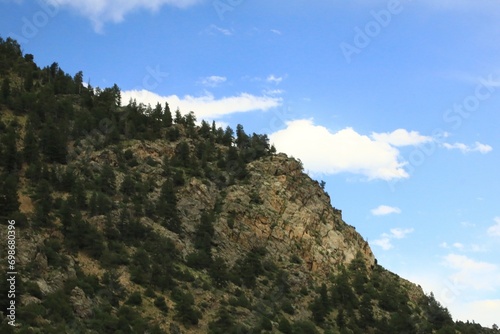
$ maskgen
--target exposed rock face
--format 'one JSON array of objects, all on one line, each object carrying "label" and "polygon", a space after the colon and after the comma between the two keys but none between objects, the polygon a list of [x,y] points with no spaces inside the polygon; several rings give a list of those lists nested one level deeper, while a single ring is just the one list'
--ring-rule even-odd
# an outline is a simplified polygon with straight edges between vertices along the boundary
[{"label": "exposed rock face", "polygon": [[86,295],[84,291],[79,287],[75,287],[71,292],[70,300],[73,306],[76,315],[80,318],[85,319],[91,317],[93,313],[92,310],[92,303],[90,299]]},{"label": "exposed rock face", "polygon": [[[375,258],[366,241],[350,226],[343,222],[340,210],[332,208],[328,195],[321,189],[320,185],[302,172],[302,167],[299,162],[282,154],[253,162],[247,167],[250,174],[250,181],[228,187],[222,202],[222,210],[219,221],[214,225],[218,234],[219,250],[224,255],[233,253],[236,258],[238,250],[247,251],[255,246],[266,246],[274,258],[289,261],[292,256],[301,258],[311,272],[318,274],[327,274],[337,265],[350,263],[360,251],[363,255],[368,268],[375,264]],[[216,189],[193,179],[180,196],[179,207],[185,218],[185,222],[196,220],[203,209],[213,207],[216,199]],[[231,262],[232,256],[228,256],[227,260]]]}]

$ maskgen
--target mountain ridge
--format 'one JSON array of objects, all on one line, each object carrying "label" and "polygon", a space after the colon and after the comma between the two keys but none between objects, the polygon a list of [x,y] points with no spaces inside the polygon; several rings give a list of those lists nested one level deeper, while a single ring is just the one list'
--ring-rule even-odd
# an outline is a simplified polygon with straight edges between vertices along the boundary
[{"label": "mountain ridge", "polygon": [[[426,296],[421,288],[386,270],[378,264],[368,244],[354,228],[343,221],[341,211],[333,207],[321,184],[304,173],[301,162],[275,151],[265,134],[247,134],[242,126],[223,129],[203,121],[198,123],[194,113],[171,112],[168,105],[145,106],[132,101],[122,107],[119,86],[102,89],[83,85],[81,71],[72,77],[60,69],[57,63],[39,69],[32,55],[23,55],[17,41],[0,39],[0,144],[0,195],[0,217],[17,221],[19,231],[18,238],[19,291],[17,329],[3,321],[1,331],[7,333],[295,333],[495,333],[474,323],[454,323],[448,311],[432,295]],[[3,281],[0,303],[5,314],[7,300]],[[2,228],[0,235],[6,241],[6,229]],[[6,264],[4,251],[0,263]]]}]

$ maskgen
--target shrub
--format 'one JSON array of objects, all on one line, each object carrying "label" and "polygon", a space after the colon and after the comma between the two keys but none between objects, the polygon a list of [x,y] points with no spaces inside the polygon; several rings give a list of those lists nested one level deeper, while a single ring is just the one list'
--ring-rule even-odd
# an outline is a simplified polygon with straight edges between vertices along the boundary
[{"label": "shrub", "polygon": [[165,299],[163,296],[159,296],[155,299],[154,304],[155,306],[164,313],[168,313],[169,309],[165,301]]},{"label": "shrub", "polygon": [[141,292],[136,291],[131,294],[126,302],[127,305],[133,305],[137,306],[142,304],[142,297],[140,293]]}]

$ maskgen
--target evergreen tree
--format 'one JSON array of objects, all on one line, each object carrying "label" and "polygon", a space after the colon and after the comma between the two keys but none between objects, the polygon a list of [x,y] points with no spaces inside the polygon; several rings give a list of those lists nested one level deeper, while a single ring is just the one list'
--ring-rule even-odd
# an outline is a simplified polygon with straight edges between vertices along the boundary
[{"label": "evergreen tree", "polygon": [[196,136],[196,117],[193,112],[192,111],[190,112],[184,116],[184,124],[186,127],[187,136],[190,138],[195,138]]},{"label": "evergreen tree", "polygon": [[201,125],[199,130],[199,134],[202,138],[206,138],[206,139],[210,138],[211,134],[211,128],[209,124],[209,123],[204,120],[202,120]]},{"label": "evergreen tree", "polygon": [[201,312],[194,308],[194,298],[189,291],[183,292],[177,288],[176,291],[172,293],[174,299],[176,303],[175,310],[176,308],[176,316],[183,324],[188,325],[197,325],[200,318],[202,317]]},{"label": "evergreen tree", "polygon": [[211,244],[215,231],[213,225],[214,217],[213,213],[208,213],[204,211],[201,216],[200,222],[196,231],[195,232],[195,237],[194,244],[196,248],[204,251],[208,254],[211,254]]},{"label": "evergreen tree", "polygon": [[12,217],[8,217],[13,213],[19,210],[20,204],[18,198],[18,181],[16,175],[9,173],[4,174],[0,174],[0,217],[10,218]]},{"label": "evergreen tree", "polygon": [[232,145],[234,132],[230,126],[227,126],[223,136],[222,139],[221,143],[226,146],[230,146]]},{"label": "evergreen tree", "polygon": [[83,73],[84,72],[80,71],[76,73],[73,79],[75,86],[74,94],[81,94],[84,88],[83,85]]},{"label": "evergreen tree", "polygon": [[189,144],[185,141],[183,140],[176,146],[175,151],[175,155],[173,161],[174,165],[179,167],[190,168],[192,167],[192,163],[190,153],[190,149]]},{"label": "evergreen tree", "polygon": [[126,175],[125,175],[124,179],[120,187],[120,191],[127,197],[134,195],[135,191],[135,182],[132,176],[128,174]]},{"label": "evergreen tree", "polygon": [[174,120],[175,124],[183,124],[184,120],[181,113],[179,109],[177,109],[175,113],[175,118]]},{"label": "evergreen tree", "polygon": [[171,181],[167,179],[163,184],[160,193],[160,195],[156,204],[156,212],[162,221],[163,225],[172,231],[176,233],[181,233],[181,222],[177,212],[177,200],[175,192],[173,185]]},{"label": "evergreen tree", "polygon": [[215,257],[212,262],[209,268],[209,273],[216,287],[217,287],[221,288],[226,286],[229,279],[229,276],[228,267],[224,260],[220,257]]},{"label": "evergreen tree", "polygon": [[11,91],[10,85],[11,85],[9,77],[5,77],[2,83],[1,90],[1,94],[2,100],[4,103],[8,101],[9,97],[10,97]]},{"label": "evergreen tree", "polygon": [[242,125],[240,124],[237,125],[236,134],[236,140],[235,140],[237,147],[241,149],[246,148],[249,146],[249,138],[247,134],[245,132]]},{"label": "evergreen tree", "polygon": [[23,152],[24,160],[29,164],[34,163],[32,162],[38,161],[39,157],[39,150],[37,137],[30,121],[26,128],[26,133],[24,139],[24,143]]},{"label": "evergreen tree", "polygon": [[169,105],[166,101],[165,105],[165,109],[164,107],[162,122],[163,120],[163,125],[164,127],[168,127],[172,126],[173,121],[172,116]]},{"label": "evergreen tree", "polygon": [[361,299],[360,306],[360,326],[361,328],[365,328],[373,326],[375,321],[373,310],[373,308],[371,298],[366,292],[362,297]]},{"label": "evergreen tree", "polygon": [[225,307],[221,307],[217,313],[217,320],[213,321],[209,323],[209,334],[235,334],[240,332],[236,330],[235,321],[231,313]]},{"label": "evergreen tree", "polygon": [[328,297],[327,288],[325,283],[323,283],[320,289],[320,293],[319,297],[315,299],[311,305],[311,309],[314,320],[317,324],[321,324],[330,310],[330,302]]},{"label": "evergreen tree", "polygon": [[67,149],[67,138],[64,132],[49,119],[45,124],[42,130],[41,135],[41,140],[40,142],[42,151],[49,162],[54,162],[64,164],[66,163]]},{"label": "evergreen tree", "polygon": [[20,168],[20,156],[17,150],[17,137],[16,130],[12,123],[7,128],[6,133],[2,137],[1,143],[3,147],[2,152],[2,159],[1,164],[5,167],[7,171],[11,172],[16,170]]},{"label": "evergreen tree", "polygon": [[101,173],[98,179],[99,186],[101,191],[106,194],[109,195],[113,195],[116,185],[116,176],[113,170],[109,164],[104,164],[104,165],[101,170]]}]

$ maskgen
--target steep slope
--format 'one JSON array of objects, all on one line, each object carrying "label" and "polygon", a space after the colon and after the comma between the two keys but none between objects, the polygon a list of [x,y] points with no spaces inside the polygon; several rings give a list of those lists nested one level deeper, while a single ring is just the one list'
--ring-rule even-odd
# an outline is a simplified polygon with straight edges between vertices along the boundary
[{"label": "steep slope", "polygon": [[[197,126],[195,114],[171,113],[168,105],[152,108],[132,102],[121,108],[119,87],[96,89],[82,86],[81,72],[72,77],[64,73],[55,63],[43,69],[36,67],[30,54],[23,57],[17,42],[0,40],[0,81],[3,85],[0,100],[0,215],[3,226],[10,220],[16,220],[17,272],[15,328],[3,321],[0,333],[351,333],[488,333],[487,329],[475,324],[454,324],[448,311],[420,288],[379,266],[365,240],[342,219],[341,211],[332,207],[320,184],[304,173],[300,161],[275,152],[264,135],[246,133],[240,124],[236,130],[218,128],[203,121]],[[7,315],[9,287],[4,279],[0,285],[0,309]],[[6,273],[6,245],[2,243],[1,270]],[[0,231],[1,240],[7,240],[7,229],[5,225]]]}]

